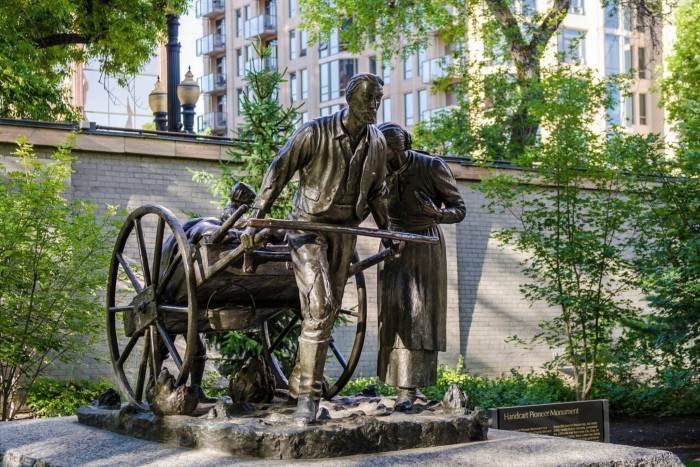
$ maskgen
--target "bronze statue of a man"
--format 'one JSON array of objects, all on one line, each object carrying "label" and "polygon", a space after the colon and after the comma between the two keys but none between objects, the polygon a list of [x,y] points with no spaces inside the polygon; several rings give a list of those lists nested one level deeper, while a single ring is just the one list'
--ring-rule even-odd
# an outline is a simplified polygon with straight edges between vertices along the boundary
[{"label": "bronze statue of a man", "polygon": [[411,149],[411,136],[404,128],[392,123],[385,123],[378,126],[388,145],[387,159],[389,170],[387,181],[389,192],[387,199],[390,222],[394,230],[439,237],[441,241],[436,245],[407,244],[400,256],[387,259],[379,273],[379,338],[378,375],[380,380],[399,389],[395,410],[409,410],[416,398],[416,388],[436,384],[437,352],[446,350],[446,305],[447,283],[445,243],[439,224],[460,222],[465,216],[465,206],[449,167],[442,159]]},{"label": "bronze statue of a man", "polygon": [[[357,227],[371,211],[379,228],[388,228],[385,200],[386,148],[384,138],[374,125],[377,111],[383,95],[383,80],[373,74],[358,74],[349,79],[346,89],[347,109],[308,122],[296,131],[271,164],[263,180],[251,217],[264,217],[288,181],[298,172],[300,178],[290,219]],[[296,423],[305,424],[315,421],[322,389],[323,372],[333,324],[339,311],[347,278],[347,271],[353,255],[356,239],[353,235],[306,231],[288,231],[288,241],[301,301],[302,321],[297,362],[290,378],[290,399],[297,398]],[[250,249],[257,240],[256,230],[248,227],[241,237],[242,244]]]}]

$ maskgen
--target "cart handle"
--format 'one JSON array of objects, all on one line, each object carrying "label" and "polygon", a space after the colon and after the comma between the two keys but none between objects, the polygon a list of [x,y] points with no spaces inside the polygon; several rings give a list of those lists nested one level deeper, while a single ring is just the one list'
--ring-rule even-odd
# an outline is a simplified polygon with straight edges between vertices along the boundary
[{"label": "cart handle", "polygon": [[401,241],[428,244],[438,244],[439,238],[435,236],[427,236],[405,232],[392,231],[373,228],[344,226],[311,222],[277,219],[270,218],[260,219],[253,218],[246,221],[246,226],[257,228],[272,228],[292,230],[299,230],[329,232],[344,234],[350,234]]}]

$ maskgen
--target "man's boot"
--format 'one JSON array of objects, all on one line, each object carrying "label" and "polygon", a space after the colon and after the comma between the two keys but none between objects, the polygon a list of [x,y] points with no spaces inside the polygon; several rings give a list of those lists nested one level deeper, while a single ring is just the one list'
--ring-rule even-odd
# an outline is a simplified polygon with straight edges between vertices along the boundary
[{"label": "man's boot", "polygon": [[395,411],[410,411],[413,407],[414,402],[417,398],[417,392],[416,388],[399,388],[399,391],[394,408]]},{"label": "man's boot", "polygon": [[299,357],[298,361],[299,371],[299,388],[297,400],[297,405],[294,417],[296,424],[302,426],[308,425],[316,421],[318,406],[321,397],[323,380],[323,372],[329,341],[314,342],[300,339],[299,346]]},{"label": "man's boot", "polygon": [[294,367],[292,372],[288,380],[288,395],[287,404],[292,405],[296,405],[298,400],[299,392],[300,367],[299,360],[299,352],[297,351],[296,359]]},{"label": "man's boot", "polygon": [[202,386],[201,386],[203,378],[207,356],[203,355],[199,356],[195,355],[190,372],[190,380],[192,386],[197,385],[198,398],[198,402],[203,403],[216,403],[219,399],[207,395],[203,390]]}]

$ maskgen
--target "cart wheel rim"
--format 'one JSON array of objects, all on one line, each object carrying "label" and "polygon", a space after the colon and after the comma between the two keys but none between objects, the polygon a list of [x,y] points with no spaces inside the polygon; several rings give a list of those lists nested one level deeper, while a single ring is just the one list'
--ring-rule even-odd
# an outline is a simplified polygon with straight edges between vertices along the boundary
[{"label": "cart wheel rim", "polygon": [[[191,248],[184,231],[172,212],[160,206],[147,205],[136,209],[127,217],[117,237],[109,271],[106,302],[107,334],[110,356],[119,386],[131,405],[146,410],[148,406],[144,399],[147,385],[156,379],[161,370],[160,349],[162,345],[169,349],[177,368],[176,385],[184,384],[187,380],[196,350],[197,334],[197,306]],[[187,309],[161,306],[162,284],[159,275],[162,247],[167,227],[177,243],[184,276],[184,285],[187,295]],[[187,312],[187,332],[186,347],[183,358],[175,349],[162,320],[164,313]],[[129,338],[120,340],[118,320],[124,319],[123,313],[134,313],[134,308],[141,305],[152,314],[145,326]],[[127,275],[126,288],[135,298],[141,295],[155,297],[150,301],[117,305],[117,299],[120,273]],[[124,251],[128,243],[130,247],[138,244],[138,260],[128,261]],[[144,220],[148,225],[157,220],[153,245],[144,227]],[[135,358],[139,358],[134,382],[127,369],[130,359],[133,365]],[[135,261],[140,269],[131,268]],[[132,355],[137,348],[140,356]]]}]

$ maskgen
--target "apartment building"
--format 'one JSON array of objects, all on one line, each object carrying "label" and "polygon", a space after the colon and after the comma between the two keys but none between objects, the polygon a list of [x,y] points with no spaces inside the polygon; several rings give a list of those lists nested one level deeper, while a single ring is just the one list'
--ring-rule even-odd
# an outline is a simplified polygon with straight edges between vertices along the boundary
[{"label": "apartment building", "polygon": [[[214,134],[232,136],[231,131],[243,123],[241,100],[246,91],[245,70],[251,66],[287,70],[287,81],[279,94],[282,103],[300,105],[301,122],[334,112],[345,106],[344,89],[348,79],[358,72],[371,72],[382,76],[385,82],[384,99],[378,114],[378,121],[394,121],[410,129],[416,124],[457,103],[455,94],[450,92],[431,92],[431,81],[447,74],[450,50],[461,45],[446,43],[437,31],[432,34],[427,48],[406,59],[396,59],[388,66],[383,66],[374,53],[352,54],[345,50],[336,32],[325,42],[309,46],[307,34],[299,28],[300,16],[297,0],[196,0],[196,15],[202,19],[204,35],[197,42],[197,54],[204,60],[204,75],[200,79],[203,96],[204,115],[198,118],[197,131],[208,129]],[[611,111],[611,119],[635,132],[663,132],[663,115],[657,106],[658,98],[651,89],[655,81],[654,68],[658,62],[659,53],[652,50],[648,34],[628,9],[619,11],[613,6],[604,8],[599,0],[574,0],[558,34],[550,43],[549,60],[558,60],[557,52],[563,52],[565,60],[574,61],[597,68],[603,76],[634,70],[637,77],[630,95],[619,91],[619,106]],[[252,46],[258,39],[272,49],[272,56],[261,64]],[[530,8],[545,8],[534,0],[524,0]],[[465,38],[464,44],[472,50],[480,47]]]}]

